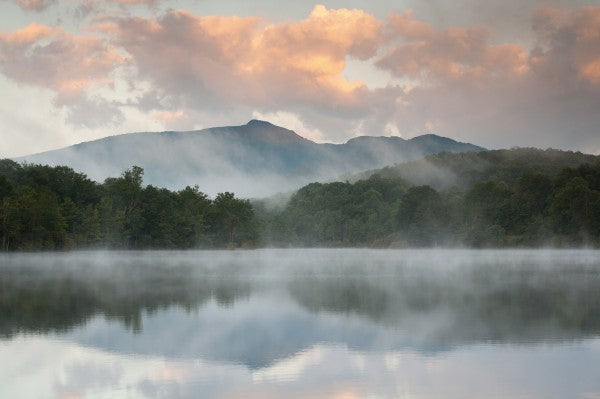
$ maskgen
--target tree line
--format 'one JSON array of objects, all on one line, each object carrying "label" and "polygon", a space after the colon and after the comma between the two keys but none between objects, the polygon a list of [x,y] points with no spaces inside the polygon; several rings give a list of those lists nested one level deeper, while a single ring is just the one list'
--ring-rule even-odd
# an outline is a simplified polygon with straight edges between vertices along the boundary
[{"label": "tree line", "polygon": [[517,178],[513,169],[497,170],[494,177],[478,181],[466,188],[453,187],[439,191],[428,185],[411,185],[397,177],[383,177],[377,174],[353,184],[348,182],[313,183],[298,190],[283,209],[274,213],[263,211],[262,237],[271,245],[316,246],[373,246],[377,247],[404,246],[530,247],[547,246],[600,246],[600,162],[593,164],[583,164],[577,167],[567,167],[555,173],[522,172]]},{"label": "tree line", "polygon": [[19,164],[10,160],[0,160],[0,245],[2,250],[43,250],[85,248],[224,248],[270,246],[402,247],[417,246],[517,247],[522,246],[600,246],[600,162],[534,172],[529,168],[504,166],[465,187],[454,187],[438,190],[428,185],[412,185],[400,177],[375,175],[356,182],[312,183],[298,190],[284,205],[273,207],[263,200],[252,201],[236,198],[231,192],[220,193],[212,200],[195,186],[176,191],[143,185],[143,170],[135,166],[116,177],[97,183],[67,167]]},{"label": "tree line", "polygon": [[65,166],[22,165],[10,160],[0,160],[0,245],[3,250],[45,250],[100,247],[133,249],[156,248],[204,248],[253,246],[258,238],[258,225],[250,202],[227,192],[218,194],[214,199],[210,199],[196,187],[188,187],[177,192],[143,184],[143,169],[136,166],[122,173],[120,177],[106,179],[102,184],[95,182]]}]

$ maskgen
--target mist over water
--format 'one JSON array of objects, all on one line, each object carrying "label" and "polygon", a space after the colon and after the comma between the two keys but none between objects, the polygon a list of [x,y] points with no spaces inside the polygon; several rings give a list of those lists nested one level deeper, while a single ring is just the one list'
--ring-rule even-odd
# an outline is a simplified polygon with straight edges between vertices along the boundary
[{"label": "mist over water", "polygon": [[11,254],[0,254],[0,359],[11,359],[0,363],[0,397],[316,397],[476,397],[591,398],[600,396],[600,250],[419,250],[307,249],[297,250],[215,251],[130,251]]}]

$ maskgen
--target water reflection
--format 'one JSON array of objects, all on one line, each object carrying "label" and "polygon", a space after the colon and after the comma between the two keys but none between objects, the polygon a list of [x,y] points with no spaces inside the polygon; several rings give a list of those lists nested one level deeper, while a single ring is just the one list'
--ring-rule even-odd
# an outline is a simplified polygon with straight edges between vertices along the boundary
[{"label": "water reflection", "polygon": [[410,276],[401,275],[368,281],[364,278],[307,278],[290,282],[290,293],[297,303],[314,312],[329,312],[336,314],[358,315],[375,323],[405,331],[409,335],[419,335],[421,339],[427,338],[431,343],[446,344],[470,343],[474,341],[517,342],[563,339],[573,339],[597,335],[600,331],[600,282],[597,271],[574,270],[570,267],[549,270],[521,271],[505,271],[499,264],[499,269],[468,269],[458,270],[451,276],[445,275],[439,276],[430,270],[414,273]]},{"label": "water reflection", "polygon": [[[30,384],[57,387],[48,397],[61,397],[74,392],[89,398],[110,392],[110,396],[139,397],[224,397],[334,397],[401,396],[432,397],[465,397],[465,381],[472,381],[474,397],[530,396],[535,397],[593,397],[600,392],[600,341],[600,255],[593,251],[444,251],[284,250],[240,252],[128,252],[10,255],[0,257],[0,358],[11,358],[24,375],[30,376],[25,385],[13,381],[3,366],[0,372],[0,397],[15,397]],[[51,365],[61,364],[59,383]],[[39,364],[30,361],[36,354],[43,353]],[[497,375],[482,375],[482,368]]]},{"label": "water reflection", "polygon": [[68,331],[75,326],[83,325],[95,315],[101,314],[110,320],[116,320],[136,333],[142,330],[142,312],[153,313],[166,310],[174,306],[190,311],[198,308],[213,297],[222,306],[231,306],[237,298],[250,296],[250,283],[236,278],[234,265],[224,265],[222,269],[214,272],[200,264],[198,269],[194,267],[194,257],[183,263],[171,263],[167,253],[146,254],[140,253],[105,253],[91,254],[82,253],[71,255],[50,255],[48,260],[39,255],[26,255],[8,256],[0,269],[0,285],[2,289],[0,300],[0,336],[9,337],[19,332],[32,332],[39,333]]}]

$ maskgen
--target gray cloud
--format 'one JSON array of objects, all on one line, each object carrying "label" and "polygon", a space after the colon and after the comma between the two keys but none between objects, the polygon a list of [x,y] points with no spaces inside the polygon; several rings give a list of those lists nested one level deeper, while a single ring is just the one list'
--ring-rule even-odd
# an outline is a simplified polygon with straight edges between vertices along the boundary
[{"label": "gray cloud", "polygon": [[39,12],[45,10],[47,7],[56,2],[56,0],[13,0],[20,8],[26,11],[32,11]]},{"label": "gray cloud", "polygon": [[512,145],[550,146],[600,152],[600,140],[597,129],[600,118],[594,110],[600,107],[600,8],[585,8],[572,12],[549,9],[538,10],[532,25],[536,36],[535,46],[529,53],[515,45],[493,45],[486,42],[487,32],[482,30],[470,31],[432,31],[431,26],[408,26],[396,33],[406,42],[391,50],[377,64],[401,76],[414,77],[424,73],[429,78],[401,97],[404,106],[397,108],[395,118],[409,127],[417,127],[430,119],[433,125],[445,134],[466,137],[481,144],[494,147]]}]

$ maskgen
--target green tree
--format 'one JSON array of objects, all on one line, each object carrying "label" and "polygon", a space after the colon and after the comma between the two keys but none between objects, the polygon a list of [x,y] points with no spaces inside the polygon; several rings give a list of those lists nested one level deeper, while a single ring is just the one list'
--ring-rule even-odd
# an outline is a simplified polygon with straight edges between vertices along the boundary
[{"label": "green tree", "polygon": [[143,191],[142,185],[144,169],[134,165],[132,168],[127,170],[118,178],[112,178],[106,179],[104,185],[105,191],[110,200],[104,200],[105,211],[109,210],[105,207],[110,204],[112,209],[109,212],[114,214],[112,226],[121,228],[120,237],[126,242],[128,247],[136,247],[140,245],[140,239],[143,234],[144,224],[141,207],[142,203]]},{"label": "green tree", "polygon": [[213,210],[212,227],[218,244],[233,247],[242,245],[245,242],[251,242],[257,240],[257,228],[253,210],[251,204],[248,200],[243,200],[235,198],[234,193],[226,192],[218,194],[213,202]]},{"label": "green tree", "polygon": [[402,196],[397,213],[397,220],[400,230],[407,241],[413,244],[420,245],[424,245],[441,244],[448,240],[447,234],[449,222],[447,208],[443,202],[440,194],[435,190],[429,186],[416,186],[408,189],[406,193]]},{"label": "green tree", "polygon": [[15,239],[15,244],[18,248],[31,249],[55,249],[62,248],[65,243],[66,233],[65,229],[66,225],[65,221],[60,211],[59,205],[55,195],[45,188],[34,188],[25,186],[20,188],[16,191],[15,198],[15,217],[17,222],[16,226],[18,230]]},{"label": "green tree", "polygon": [[491,245],[502,245],[506,235],[506,228],[512,224],[512,215],[510,206],[510,202],[513,192],[506,183],[490,180],[491,181],[481,182],[476,184],[466,192],[465,196],[466,226],[465,224],[467,244],[478,246]]},{"label": "green tree", "polygon": [[597,236],[600,234],[600,192],[590,189],[588,182],[583,177],[574,177],[561,187],[557,191],[552,201],[551,208],[551,213],[555,231],[564,235],[570,235],[577,241],[581,241],[590,235]]},{"label": "green tree", "polygon": [[14,228],[11,224],[12,220],[11,219],[13,212],[12,200],[11,196],[13,193],[13,188],[11,184],[4,175],[0,175],[0,245],[2,250],[8,250],[10,233]]},{"label": "green tree", "polygon": [[204,193],[200,192],[198,186],[190,187],[188,186],[177,193],[179,207],[178,220],[177,235],[176,239],[179,247],[191,248],[203,245],[207,245],[207,234],[209,227],[209,215],[212,203]]},{"label": "green tree", "polygon": [[142,221],[141,231],[136,246],[149,248],[154,247],[170,248],[177,247],[176,236],[175,232],[177,220],[176,209],[177,206],[176,201],[177,194],[165,189],[161,189],[151,186],[147,186],[143,191],[141,209],[140,213]]}]

